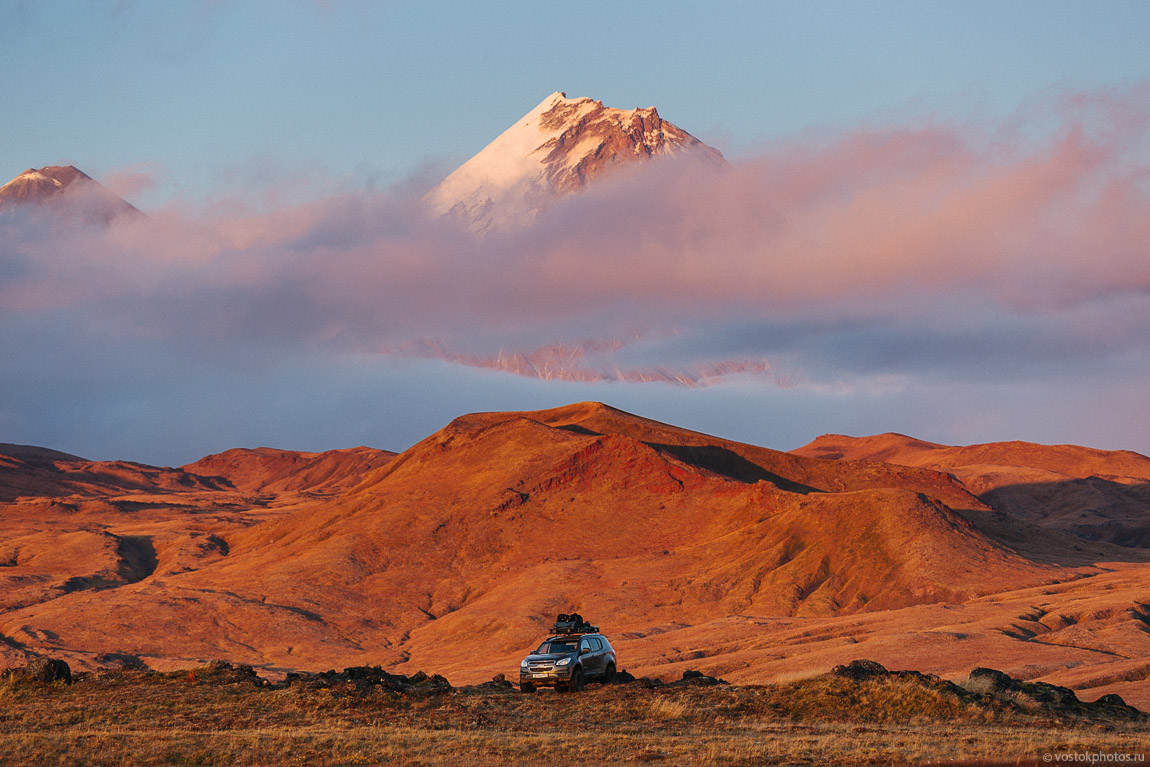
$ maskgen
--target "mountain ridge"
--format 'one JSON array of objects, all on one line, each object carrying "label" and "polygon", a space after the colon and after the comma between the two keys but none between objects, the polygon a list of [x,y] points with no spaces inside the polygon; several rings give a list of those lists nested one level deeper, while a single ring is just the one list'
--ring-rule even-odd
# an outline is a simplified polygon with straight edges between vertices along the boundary
[{"label": "mountain ridge", "polygon": [[945,446],[890,433],[857,439],[840,435],[824,435],[791,454],[834,460],[875,460],[948,472],[988,506],[1010,518],[1047,529],[1067,532],[1091,540],[1101,540],[1129,547],[1150,547],[1150,517],[1144,512],[1150,501],[1150,458],[1128,450],[1109,451],[1072,445],[1044,445],[1020,440],[963,446]]}]

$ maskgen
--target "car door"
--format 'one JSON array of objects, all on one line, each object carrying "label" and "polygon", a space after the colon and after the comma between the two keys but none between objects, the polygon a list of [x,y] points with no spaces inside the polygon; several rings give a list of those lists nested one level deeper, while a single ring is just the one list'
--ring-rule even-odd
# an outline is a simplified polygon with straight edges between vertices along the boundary
[{"label": "car door", "polygon": [[587,676],[600,676],[603,672],[603,663],[604,655],[602,642],[598,639],[594,637],[585,637],[580,644],[585,643],[589,650],[588,654],[582,656],[584,672]]},{"label": "car door", "polygon": [[579,653],[580,663],[585,677],[593,676],[595,673],[595,663],[594,650],[591,638],[587,637],[582,637],[579,643]]},{"label": "car door", "polygon": [[606,642],[601,638],[596,637],[594,640],[594,652],[596,659],[596,674],[601,676],[605,673],[608,656],[606,649]]},{"label": "car door", "polygon": [[614,649],[610,644],[608,640],[605,637],[600,639],[603,643],[603,657],[604,671],[609,663],[617,666],[618,664]]}]

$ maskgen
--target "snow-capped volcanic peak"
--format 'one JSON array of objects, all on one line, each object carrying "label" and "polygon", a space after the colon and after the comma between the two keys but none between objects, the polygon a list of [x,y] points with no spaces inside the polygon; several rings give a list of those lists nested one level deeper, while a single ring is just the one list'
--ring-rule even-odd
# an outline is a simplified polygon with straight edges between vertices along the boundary
[{"label": "snow-capped volcanic peak", "polygon": [[76,217],[86,221],[108,223],[120,215],[138,216],[142,215],[137,209],[73,166],[47,166],[39,169],[30,168],[0,188],[0,212],[22,206],[52,210],[58,214]]},{"label": "snow-capped volcanic peak", "polygon": [[7,203],[38,202],[59,193],[77,181],[93,181],[87,175],[72,166],[48,166],[40,169],[28,169],[0,188],[0,205]]},{"label": "snow-capped volcanic peak", "polygon": [[569,99],[564,92],[553,93],[428,193],[427,200],[436,212],[462,215],[479,231],[528,220],[552,196],[577,191],[602,171],[620,163],[689,151],[718,164],[725,163],[720,153],[676,126],[662,119],[654,107],[626,110],[604,107],[602,102],[586,98]]}]

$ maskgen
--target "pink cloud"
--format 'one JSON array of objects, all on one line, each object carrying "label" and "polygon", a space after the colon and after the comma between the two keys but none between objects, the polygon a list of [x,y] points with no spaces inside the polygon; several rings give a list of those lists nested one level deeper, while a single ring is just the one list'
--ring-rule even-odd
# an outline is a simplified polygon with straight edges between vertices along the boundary
[{"label": "pink cloud", "polygon": [[448,361],[459,364],[504,372],[534,379],[583,382],[665,383],[690,388],[704,387],[716,384],[732,376],[749,375],[761,376],[773,371],[768,361],[729,360],[692,365],[686,368],[665,366],[627,367],[618,364],[615,356],[629,344],[617,338],[607,341],[585,341],[573,344],[552,345],[524,351],[501,350],[493,355],[481,355],[455,352],[442,343],[427,341],[406,343],[399,347],[380,350],[386,354],[397,354]]},{"label": "pink cloud", "polygon": [[[445,360],[568,380],[708,380],[707,365],[728,373],[759,370],[783,345],[791,358],[802,358],[804,341],[728,343],[736,327],[825,323],[876,326],[892,337],[915,327],[982,324],[997,313],[1021,322],[1100,302],[1129,317],[1129,296],[1150,290],[1150,215],[1150,121],[1142,87],[1124,94],[1100,93],[1069,97],[1006,126],[932,125],[862,130],[781,145],[723,170],[680,163],[650,163],[555,204],[532,227],[479,239],[423,209],[416,193],[346,193],[308,204],[245,206],[234,201],[197,210],[177,206],[102,232],[50,230],[28,220],[5,223],[0,308],[5,322],[56,312],[120,333],[191,342],[241,344],[269,339],[342,353],[400,350],[441,338]],[[632,337],[625,348],[588,348],[583,339]],[[114,183],[125,190],[148,179],[128,173]],[[692,331],[675,341],[667,335],[680,327]]]},{"label": "pink cloud", "polygon": [[115,169],[101,178],[101,183],[107,188],[119,196],[130,202],[139,195],[154,188],[156,184],[157,171],[153,168],[142,165],[135,165]]},{"label": "pink cloud", "polygon": [[[984,147],[948,128],[845,136],[823,148],[804,148],[739,164],[726,176],[705,179],[667,174],[668,193],[656,189],[653,201],[639,184],[603,191],[594,225],[561,230],[549,251],[551,272],[574,284],[591,280],[626,284],[629,296],[710,307],[725,300],[750,310],[795,312],[812,302],[833,302],[852,311],[869,302],[889,301],[911,293],[931,295],[969,290],[1015,305],[1046,301],[1069,289],[1086,292],[1096,281],[1113,281],[1114,274],[1093,274],[1096,242],[1107,242],[1113,254],[1127,254],[1144,232],[1143,217],[1116,220],[1115,211],[1146,205],[1145,189],[1122,175],[1127,146],[1093,143],[1081,127],[1071,126],[1045,145],[994,146],[983,136]],[[645,212],[612,218],[608,212],[619,205]]]}]

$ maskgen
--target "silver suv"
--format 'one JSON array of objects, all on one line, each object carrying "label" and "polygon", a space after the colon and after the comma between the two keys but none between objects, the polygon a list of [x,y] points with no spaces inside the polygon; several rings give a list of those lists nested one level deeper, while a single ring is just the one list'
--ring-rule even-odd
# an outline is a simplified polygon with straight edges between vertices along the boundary
[{"label": "silver suv", "polygon": [[[533,692],[538,686],[551,686],[560,691],[581,691],[586,682],[592,680],[614,683],[617,678],[617,663],[615,651],[605,636],[598,632],[598,628],[584,625],[550,636],[536,650],[521,661],[520,670],[520,689],[524,692]],[[589,628],[595,633],[581,633],[578,628]]]}]

